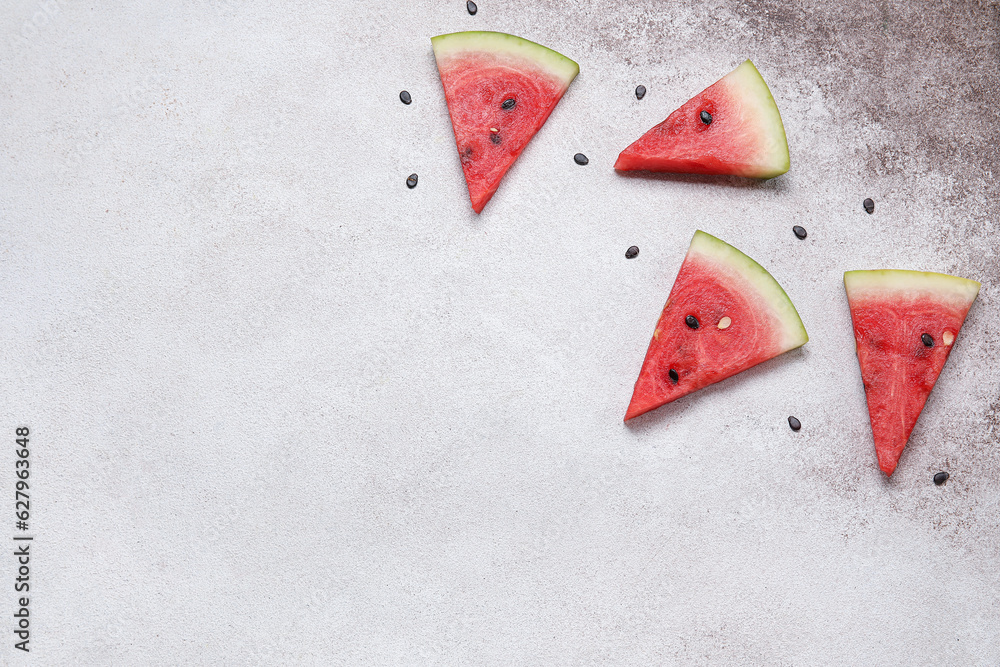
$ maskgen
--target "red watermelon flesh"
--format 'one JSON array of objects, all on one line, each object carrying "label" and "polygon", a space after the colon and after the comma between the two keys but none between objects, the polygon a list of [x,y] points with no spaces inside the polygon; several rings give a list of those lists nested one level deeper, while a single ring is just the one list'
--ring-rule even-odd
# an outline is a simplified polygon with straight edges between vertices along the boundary
[{"label": "red watermelon flesh", "polygon": [[[625,417],[626,421],[706,386],[717,382],[806,343],[808,337],[796,310],[782,288],[765,269],[737,249],[706,233],[697,230],[653,334]],[[697,329],[688,324],[688,316],[694,317]]]},{"label": "red watermelon flesh", "polygon": [[690,100],[620,153],[614,169],[622,171],[638,170],[770,178],[787,172],[790,164],[786,137],[779,112],[767,85],[751,61],[747,60],[735,70]]},{"label": "red watermelon flesh", "polygon": [[578,65],[562,55],[528,40],[501,33],[472,31],[442,35],[431,38],[443,86],[461,163],[467,183],[473,209],[479,214],[493,195],[504,175],[545,122],[579,71]]},{"label": "red watermelon flesh", "polygon": [[879,466],[886,475],[892,475],[915,424],[952,348],[980,286],[979,282],[936,273],[894,270],[846,272],[844,278],[856,339],[858,358],[864,385]]}]

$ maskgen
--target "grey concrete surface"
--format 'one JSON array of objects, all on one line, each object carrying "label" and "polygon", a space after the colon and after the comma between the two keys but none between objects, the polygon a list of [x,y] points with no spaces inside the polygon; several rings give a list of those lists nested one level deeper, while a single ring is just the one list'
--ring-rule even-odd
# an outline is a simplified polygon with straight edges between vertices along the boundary
[{"label": "grey concrete surface", "polygon": [[[1,557],[3,664],[160,665],[1000,665],[1000,350],[998,285],[1000,16],[997,2],[550,1],[481,0],[474,18],[461,1],[246,3],[229,0],[85,3],[75,0],[13,0],[0,6],[0,424],[11,448],[16,425],[32,428],[32,653],[13,650],[14,556]],[[622,419],[651,331],[695,228],[729,241],[770,269],[797,305],[812,339],[805,347],[623,426]],[[888,267],[942,271],[980,280],[984,286],[895,474],[889,481],[877,469],[841,278],[844,270]],[[541,42],[580,62],[581,74],[480,217],[470,210],[428,38],[464,28],[500,30]],[[611,167],[620,149],[748,56],[758,65],[780,106],[791,148],[792,171],[772,181],[616,175]],[[13,451],[8,452],[0,489],[13,495]],[[939,469],[952,473],[946,486],[930,482]]]}]

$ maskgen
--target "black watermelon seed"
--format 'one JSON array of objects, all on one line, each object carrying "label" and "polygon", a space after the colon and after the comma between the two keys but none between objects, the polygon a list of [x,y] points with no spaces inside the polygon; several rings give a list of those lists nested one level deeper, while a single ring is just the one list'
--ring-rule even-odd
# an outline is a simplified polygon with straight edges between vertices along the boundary
[{"label": "black watermelon seed", "polygon": [[704,124],[709,125],[712,123],[713,119],[710,113],[704,110],[700,112],[700,119]]},{"label": "black watermelon seed", "polygon": [[513,98],[508,98],[501,104],[501,108],[505,110],[509,110],[513,108],[516,104],[516,100]]},{"label": "black watermelon seed", "polygon": [[870,198],[866,198],[863,202],[863,206],[865,211],[869,214],[873,214],[875,207],[875,202]]},{"label": "black watermelon seed", "polygon": [[950,476],[948,472],[943,471],[937,473],[933,476],[933,480],[934,484],[939,486],[944,484],[948,480]]},{"label": "black watermelon seed", "polygon": [[491,141],[495,144],[499,145],[502,142],[501,138],[498,133],[491,133]]},{"label": "black watermelon seed", "polygon": [[418,180],[418,176],[415,172],[406,179],[406,184],[408,188],[412,189],[416,187]]},{"label": "black watermelon seed", "polygon": [[407,105],[411,104],[412,99],[410,93],[404,90],[399,93],[399,98],[401,102]]},{"label": "black watermelon seed", "polygon": [[625,258],[630,259],[635,258],[639,253],[639,248],[633,245],[628,248],[625,253]]},{"label": "black watermelon seed", "polygon": [[669,374],[670,379],[676,384],[679,380],[679,376],[677,372],[673,369],[670,369],[668,374]]},{"label": "black watermelon seed", "polygon": [[688,327],[692,329],[699,329],[699,322],[693,315],[689,315],[685,317],[685,322]]},{"label": "black watermelon seed", "polygon": [[921,335],[921,340],[924,345],[929,348],[934,346],[934,340],[932,336],[926,333]]},{"label": "black watermelon seed", "polygon": [[799,431],[801,427],[801,422],[797,418],[793,416],[789,416],[788,421],[790,428],[794,431]]},{"label": "black watermelon seed", "polygon": [[575,162],[579,165],[586,165],[589,163],[589,159],[582,153],[578,153],[574,155]]},{"label": "black watermelon seed", "polygon": [[467,0],[467,10],[470,15],[475,15],[478,10],[476,3],[471,0]]},{"label": "black watermelon seed", "polygon": [[795,225],[792,229],[795,236],[801,240],[805,239],[807,236],[807,231],[801,226]]},{"label": "black watermelon seed", "polygon": [[642,100],[646,92],[646,88],[642,85],[638,85],[635,90],[635,95],[638,100]]}]

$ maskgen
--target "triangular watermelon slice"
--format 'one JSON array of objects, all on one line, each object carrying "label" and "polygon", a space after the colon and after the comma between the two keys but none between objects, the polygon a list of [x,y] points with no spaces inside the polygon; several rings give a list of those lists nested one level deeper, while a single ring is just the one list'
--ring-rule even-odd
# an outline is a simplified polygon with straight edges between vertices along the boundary
[{"label": "triangular watermelon slice", "polygon": [[898,270],[846,271],[844,281],[852,317],[862,378],[864,385],[879,466],[886,475],[892,475],[918,417],[951,351],[968,312],[978,293],[981,284],[975,281],[937,273]]},{"label": "triangular watermelon slice", "polygon": [[797,312],[783,289],[764,268],[732,246],[702,231],[696,231],[653,334],[625,417],[626,421],[706,386],[722,380],[806,343],[808,336]]},{"label": "triangular watermelon slice", "polygon": [[778,109],[767,85],[751,61],[747,60],[732,72],[690,100],[620,153],[615,165],[618,171],[641,170],[661,172],[731,175],[768,179],[787,172],[790,164],[786,136]]},{"label": "triangular watermelon slice", "polygon": [[493,32],[470,31],[436,36],[431,41],[442,82],[462,166],[468,187],[472,208],[479,214],[495,192],[503,176],[542,126],[579,71],[577,63],[539,44],[508,34]]}]

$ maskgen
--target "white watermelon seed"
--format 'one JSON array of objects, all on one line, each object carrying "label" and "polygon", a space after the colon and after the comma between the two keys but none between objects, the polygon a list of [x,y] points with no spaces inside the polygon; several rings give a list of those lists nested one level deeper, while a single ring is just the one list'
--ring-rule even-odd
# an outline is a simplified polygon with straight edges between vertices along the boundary
[{"label": "white watermelon seed", "polygon": [[732,321],[730,317],[726,316],[721,319],[718,324],[718,328],[721,330],[727,329],[731,325]]},{"label": "white watermelon seed", "polygon": [[954,335],[949,331],[945,331],[942,336],[942,339],[945,345],[951,345],[954,340]]}]

